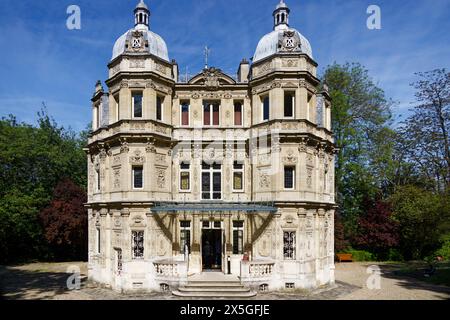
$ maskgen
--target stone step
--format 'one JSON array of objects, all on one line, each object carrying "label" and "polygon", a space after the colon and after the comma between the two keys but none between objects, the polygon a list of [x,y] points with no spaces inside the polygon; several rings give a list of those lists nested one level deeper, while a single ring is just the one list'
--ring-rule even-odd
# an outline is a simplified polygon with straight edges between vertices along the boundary
[{"label": "stone step", "polygon": [[189,283],[185,286],[200,287],[242,287],[242,284],[239,282],[187,282]]},{"label": "stone step", "polygon": [[203,292],[205,291],[199,292],[184,292],[177,290],[176,290],[172,292],[172,294],[178,297],[193,298],[249,298],[254,297],[258,294],[257,293],[253,291],[245,292],[233,292],[221,291]]},{"label": "stone step", "polygon": [[242,287],[197,287],[183,286],[185,287],[180,287],[178,290],[182,292],[248,292],[252,291],[248,288]]}]

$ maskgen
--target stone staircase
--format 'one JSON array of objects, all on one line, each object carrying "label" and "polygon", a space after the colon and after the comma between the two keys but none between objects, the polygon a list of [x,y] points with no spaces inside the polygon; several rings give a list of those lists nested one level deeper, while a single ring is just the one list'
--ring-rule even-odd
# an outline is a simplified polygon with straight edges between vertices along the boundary
[{"label": "stone staircase", "polygon": [[204,273],[190,277],[187,285],[183,286],[172,292],[176,297],[193,298],[230,298],[235,299],[250,298],[256,296],[257,293],[243,286],[237,277],[226,275],[222,273],[210,272],[212,273]]}]

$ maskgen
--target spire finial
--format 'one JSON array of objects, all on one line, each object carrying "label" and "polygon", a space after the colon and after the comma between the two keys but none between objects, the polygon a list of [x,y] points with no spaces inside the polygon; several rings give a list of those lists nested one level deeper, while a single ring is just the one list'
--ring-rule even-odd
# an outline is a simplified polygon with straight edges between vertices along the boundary
[{"label": "spire finial", "polygon": [[141,30],[148,30],[149,24],[150,11],[144,1],[145,0],[140,0],[140,1],[137,5],[134,11],[135,17],[135,28]]},{"label": "spire finial", "polygon": [[290,10],[286,3],[285,4],[284,0],[280,0],[279,4],[277,5],[275,10],[273,14],[274,20],[274,29],[276,30],[283,29],[287,29],[289,26],[289,16]]}]

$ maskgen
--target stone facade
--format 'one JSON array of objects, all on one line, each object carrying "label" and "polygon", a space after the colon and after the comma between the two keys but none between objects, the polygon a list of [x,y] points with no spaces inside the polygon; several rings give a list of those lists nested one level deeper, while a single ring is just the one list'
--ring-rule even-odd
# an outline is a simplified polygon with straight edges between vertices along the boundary
[{"label": "stone facade", "polygon": [[311,57],[312,53],[301,51],[302,39],[286,25],[289,10],[283,2],[274,10],[275,30],[283,31],[277,51],[251,64],[243,59],[235,79],[216,68],[207,68],[187,82],[179,81],[177,62],[165,60],[166,53],[158,54],[158,49],[165,46],[158,37],[159,47],[147,51],[156,35],[147,36],[149,11],[142,1],[136,9],[136,27],[116,42],[114,58],[109,64],[108,91],[98,82],[93,99],[93,131],[86,151],[88,155],[89,263],[89,278],[120,291],[164,290],[185,284],[189,276],[210,269],[239,276],[243,284],[264,290],[275,290],[285,288],[310,288],[334,282],[334,142],[331,130],[331,102],[325,86],[321,85],[316,73],[317,64]]}]

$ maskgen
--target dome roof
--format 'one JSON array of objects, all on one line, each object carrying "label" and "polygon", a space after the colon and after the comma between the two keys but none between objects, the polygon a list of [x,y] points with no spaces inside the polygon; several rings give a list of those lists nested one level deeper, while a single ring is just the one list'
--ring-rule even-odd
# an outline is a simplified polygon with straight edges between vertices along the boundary
[{"label": "dome roof", "polygon": [[164,40],[160,36],[153,32],[149,30],[141,29],[135,28],[137,29],[130,29],[118,39],[115,43],[113,50],[112,56],[112,60],[113,60],[126,51],[125,45],[127,40],[130,40],[132,37],[132,33],[137,30],[138,31],[143,32],[145,41],[146,39],[149,45],[146,49],[149,53],[164,60],[169,62],[169,58],[167,46]]},{"label": "dome roof", "polygon": [[312,49],[310,43],[301,33],[294,29],[286,27],[272,31],[271,33],[265,35],[259,42],[255,53],[253,59],[253,63],[254,63],[281,51],[279,44],[280,39],[282,39],[286,31],[295,32],[295,33],[300,41],[299,46],[299,50],[295,51],[306,54],[312,59],[313,59]]}]

